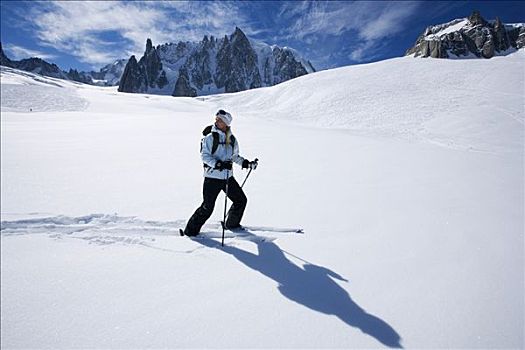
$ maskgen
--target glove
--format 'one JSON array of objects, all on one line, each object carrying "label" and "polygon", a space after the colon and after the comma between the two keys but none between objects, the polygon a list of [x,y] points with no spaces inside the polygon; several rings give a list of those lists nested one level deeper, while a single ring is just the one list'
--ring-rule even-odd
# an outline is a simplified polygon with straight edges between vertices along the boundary
[{"label": "glove", "polygon": [[245,159],[242,164],[242,168],[246,168],[254,170],[257,168],[258,164],[258,159],[256,159],[253,161],[249,161],[246,159]]},{"label": "glove", "polygon": [[214,169],[221,170],[219,171],[227,170],[231,170],[232,168],[232,162],[230,161],[220,161],[220,160],[216,162]]}]

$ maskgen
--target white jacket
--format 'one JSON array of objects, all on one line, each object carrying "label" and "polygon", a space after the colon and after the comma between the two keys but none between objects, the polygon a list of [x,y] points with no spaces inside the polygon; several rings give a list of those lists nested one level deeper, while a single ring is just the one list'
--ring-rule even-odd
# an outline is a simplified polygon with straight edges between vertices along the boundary
[{"label": "white jacket", "polygon": [[[235,137],[235,142],[232,148],[231,144],[226,145],[226,134],[214,125],[213,125],[210,133],[203,138],[202,142],[201,157],[204,164],[208,166],[204,170],[204,177],[226,180],[228,172],[230,177],[233,176],[233,170],[221,170],[214,169],[217,161],[231,161],[236,163],[241,166],[245,159],[239,155],[239,148],[238,141]],[[219,136],[219,143],[215,153],[212,154],[213,138],[213,134],[215,131]]]}]

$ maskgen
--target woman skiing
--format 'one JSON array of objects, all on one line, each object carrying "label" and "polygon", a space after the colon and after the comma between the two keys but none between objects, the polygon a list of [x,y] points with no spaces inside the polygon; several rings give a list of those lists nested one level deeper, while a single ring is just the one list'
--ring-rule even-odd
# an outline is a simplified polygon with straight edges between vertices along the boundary
[{"label": "woman skiing", "polygon": [[239,155],[239,148],[237,140],[231,132],[230,126],[232,121],[231,114],[221,109],[216,113],[214,125],[209,126],[203,130],[204,137],[201,142],[201,156],[204,167],[203,202],[190,218],[183,233],[188,236],[195,236],[199,234],[201,228],[211,215],[212,215],[215,203],[220,191],[225,191],[226,195],[233,203],[227,215],[227,218],[224,224],[227,229],[234,229],[240,227],[240,223],[247,203],[247,199],[242,189],[233,176],[232,167],[233,161],[244,168],[256,169],[258,164],[257,160],[253,161],[249,161]]}]

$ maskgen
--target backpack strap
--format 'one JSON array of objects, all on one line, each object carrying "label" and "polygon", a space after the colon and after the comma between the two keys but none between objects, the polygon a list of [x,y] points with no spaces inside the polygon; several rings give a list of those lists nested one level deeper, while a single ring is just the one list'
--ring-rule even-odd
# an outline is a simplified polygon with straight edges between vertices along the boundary
[{"label": "backpack strap", "polygon": [[[210,131],[212,130],[212,125],[208,125],[210,126],[205,127],[202,133],[205,137],[209,134],[212,133],[213,140],[211,153],[214,154],[216,151],[220,142],[220,140],[219,133]],[[234,147],[236,140],[233,134],[231,135],[230,136],[231,146]],[[201,142],[201,152],[202,150],[202,142],[204,142],[204,138]]]},{"label": "backpack strap", "polygon": [[218,133],[214,132],[211,131],[213,126],[214,125],[208,125],[203,129],[202,133],[204,137],[203,138],[201,141],[201,153],[202,151],[202,143],[204,142],[204,138],[209,134],[212,133],[213,139],[212,149],[212,153],[213,155],[216,151],[218,147],[219,141],[219,137]]},{"label": "backpack strap", "polygon": [[216,132],[212,132],[213,140],[212,149],[212,153],[213,155],[216,151],[218,147],[219,143],[219,134]]},{"label": "backpack strap", "polygon": [[203,136],[204,136],[208,135],[211,131],[212,129],[212,125],[209,125],[205,127],[202,132]]}]

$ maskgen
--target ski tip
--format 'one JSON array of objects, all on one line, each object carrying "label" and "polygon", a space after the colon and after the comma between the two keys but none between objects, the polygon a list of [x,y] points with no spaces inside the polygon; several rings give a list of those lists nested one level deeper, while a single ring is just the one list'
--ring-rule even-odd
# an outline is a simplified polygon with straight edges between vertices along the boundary
[{"label": "ski tip", "polygon": [[184,236],[184,231],[181,229],[179,229],[179,232],[180,236]]}]

